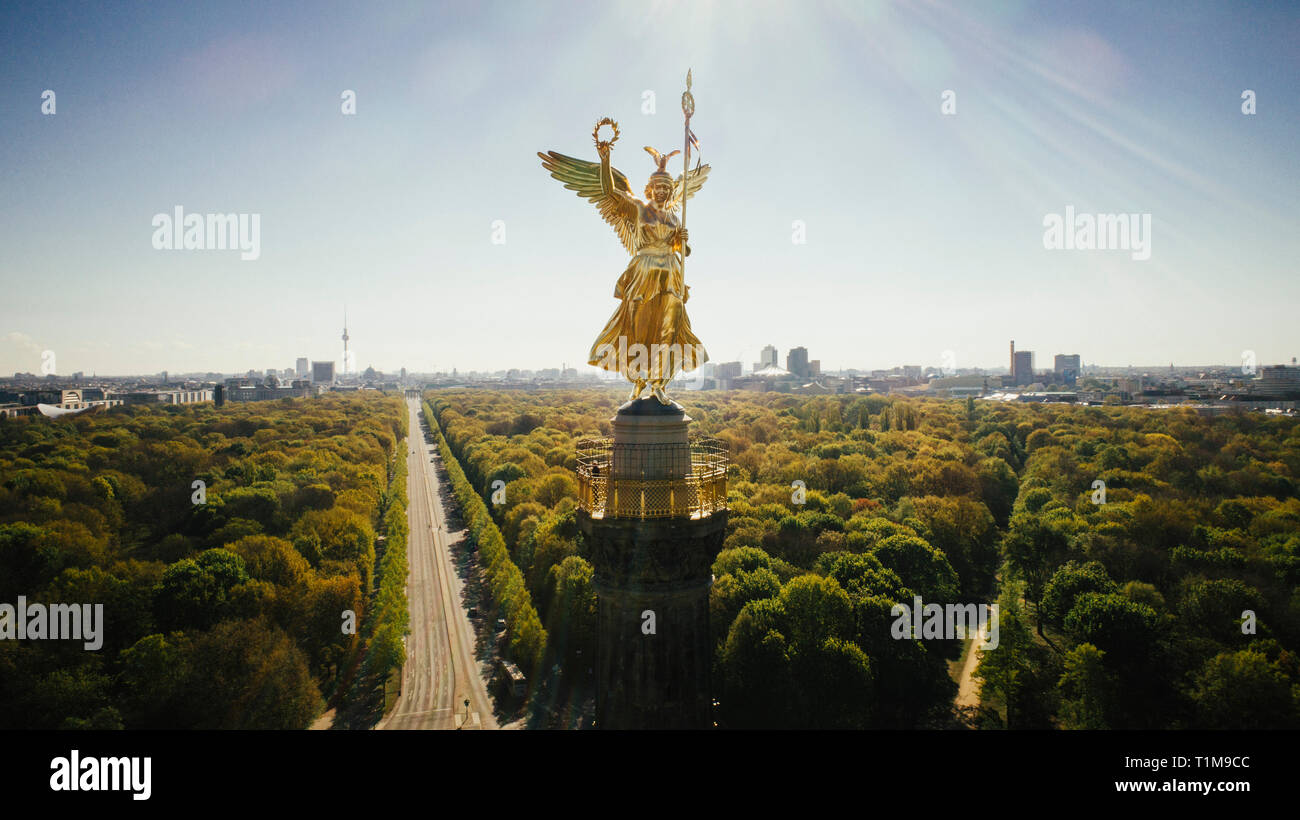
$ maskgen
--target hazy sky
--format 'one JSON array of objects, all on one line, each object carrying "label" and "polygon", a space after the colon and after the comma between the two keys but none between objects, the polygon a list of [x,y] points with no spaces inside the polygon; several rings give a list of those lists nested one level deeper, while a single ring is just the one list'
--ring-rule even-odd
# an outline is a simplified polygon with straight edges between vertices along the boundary
[{"label": "hazy sky", "polygon": [[[41,350],[54,350],[59,372],[138,373],[289,368],[297,356],[338,360],[344,304],[358,368],[466,369],[577,366],[616,305],[611,290],[628,257],[595,208],[547,176],[535,153],[546,148],[595,160],[590,128],[604,114],[619,119],[623,134],[612,155],[639,195],[654,164],[641,147],[681,148],[685,68],[694,68],[695,129],[713,174],[688,207],[690,320],[715,361],[756,361],[761,346],[806,346],[825,369],[938,363],[947,349],[958,367],[1006,365],[1009,338],[1047,367],[1059,351],[1102,365],[1236,363],[1247,348],[1265,365],[1298,355],[1300,12],[1295,4],[1116,3],[639,2],[192,3],[73,4],[0,12],[0,373],[39,371]],[[243,262],[238,251],[153,249],[153,217],[179,206],[187,212],[260,214],[260,258]],[[1045,250],[1043,218],[1070,205],[1078,212],[1151,214],[1151,259],[1120,250]],[[341,93],[356,91],[356,115],[341,114]],[[1242,114],[1242,90],[1255,91],[1257,114]],[[41,114],[43,90],[56,92],[56,114]],[[955,91],[956,115],[941,114],[943,91]],[[505,221],[505,244],[492,244],[493,220]],[[806,244],[792,243],[794,221],[806,225]],[[642,113],[646,91],[655,92],[655,114]]]}]

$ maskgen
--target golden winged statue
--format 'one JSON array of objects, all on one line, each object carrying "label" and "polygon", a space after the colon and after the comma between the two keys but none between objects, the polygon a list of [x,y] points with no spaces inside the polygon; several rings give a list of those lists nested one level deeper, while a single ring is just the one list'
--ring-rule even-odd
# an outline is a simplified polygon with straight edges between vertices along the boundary
[{"label": "golden winged statue", "polygon": [[[687,230],[679,225],[675,210],[702,187],[711,167],[701,164],[674,179],[664,167],[679,150],[666,155],[646,146],[658,166],[646,184],[644,201],[636,199],[626,176],[611,166],[610,154],[618,133],[617,124],[607,118],[598,123],[594,137],[600,162],[589,162],[552,151],[538,154],[546,170],[566,187],[595,204],[604,220],[613,226],[624,247],[632,258],[615,285],[614,297],[621,302],[591,348],[588,363],[624,375],[633,385],[629,400],[638,400],[647,387],[662,404],[671,403],[664,389],[678,372],[689,372],[708,360],[706,351],[692,331],[685,307],[690,289],[684,285],[683,260],[690,252]],[[600,140],[599,128],[607,124],[614,127],[614,139]]]}]

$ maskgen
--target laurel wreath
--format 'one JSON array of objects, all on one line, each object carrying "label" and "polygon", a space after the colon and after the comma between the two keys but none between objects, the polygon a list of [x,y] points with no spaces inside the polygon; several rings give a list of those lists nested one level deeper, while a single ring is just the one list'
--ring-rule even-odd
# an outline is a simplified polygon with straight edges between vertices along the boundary
[{"label": "laurel wreath", "polygon": [[599,137],[599,129],[603,126],[608,125],[612,127],[613,131],[613,137],[604,144],[611,146],[618,140],[620,133],[619,127],[616,121],[609,117],[604,117],[598,122],[593,130],[593,139],[598,147],[603,143]]}]

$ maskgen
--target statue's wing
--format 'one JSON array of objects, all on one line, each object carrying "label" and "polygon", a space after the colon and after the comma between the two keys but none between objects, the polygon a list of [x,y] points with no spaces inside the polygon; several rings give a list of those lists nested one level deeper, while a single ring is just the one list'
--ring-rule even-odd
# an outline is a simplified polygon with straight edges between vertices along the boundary
[{"label": "statue's wing", "polygon": [[[615,228],[620,240],[629,254],[634,252],[633,244],[635,228],[635,219],[629,219],[626,200],[603,194],[600,180],[600,164],[570,157],[553,151],[538,153],[543,165],[552,177],[562,182],[566,188],[596,204],[603,218]],[[619,192],[631,196],[632,190],[626,176],[615,168],[611,168],[614,185]]]},{"label": "statue's wing", "polygon": [[704,164],[690,170],[685,177],[686,182],[683,186],[683,176],[679,175],[676,180],[675,185],[674,195],[669,204],[672,209],[678,208],[684,200],[694,196],[704,184],[711,169],[710,165]]}]

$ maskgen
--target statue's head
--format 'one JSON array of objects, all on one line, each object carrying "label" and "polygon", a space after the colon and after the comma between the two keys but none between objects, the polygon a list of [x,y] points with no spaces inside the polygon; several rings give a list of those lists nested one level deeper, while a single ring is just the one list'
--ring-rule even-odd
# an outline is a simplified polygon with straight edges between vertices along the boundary
[{"label": "statue's head", "polygon": [[675,189],[675,183],[671,175],[666,169],[667,161],[681,151],[675,150],[665,156],[653,148],[646,145],[645,149],[657,161],[658,169],[651,174],[645,190],[646,197],[654,202],[658,207],[663,207],[672,196]]},{"label": "statue's head", "polygon": [[646,196],[658,206],[663,207],[672,196],[674,188],[674,182],[669,174],[655,172],[650,178],[646,188]]}]

